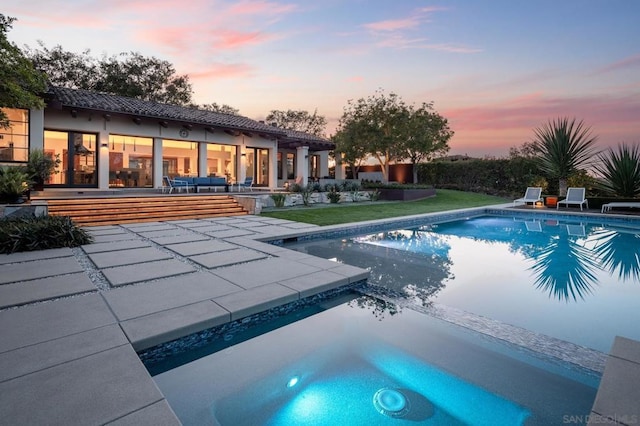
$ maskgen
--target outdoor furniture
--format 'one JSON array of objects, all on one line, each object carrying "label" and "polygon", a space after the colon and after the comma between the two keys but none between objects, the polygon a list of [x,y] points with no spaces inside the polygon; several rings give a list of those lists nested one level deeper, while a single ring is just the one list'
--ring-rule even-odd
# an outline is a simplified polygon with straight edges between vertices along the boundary
[{"label": "outdoor furniture", "polygon": [[640,208],[640,202],[611,202],[602,205],[601,213],[605,213],[610,212],[612,208]]},{"label": "outdoor furniture", "polygon": [[517,199],[513,201],[514,206],[519,203],[523,204],[530,203],[534,204],[538,201],[542,202],[541,193],[543,188],[539,187],[528,187],[525,193],[524,197]]},{"label": "outdoor furniture", "polygon": [[250,190],[252,189],[253,181],[253,177],[247,177],[244,182],[238,182],[236,183],[238,187],[238,191],[242,191],[245,189],[243,188],[248,188]]},{"label": "outdoor furniture", "polygon": [[216,193],[219,188],[227,192],[229,191],[229,185],[225,177],[196,177],[192,179],[192,183],[196,190],[196,192],[200,192],[200,188],[207,188],[210,190],[212,187]]},{"label": "outdoor furniture", "polygon": [[588,209],[588,202],[585,197],[586,192],[585,188],[570,187],[567,191],[567,195],[565,199],[557,202],[556,207],[559,210],[560,205],[564,203],[567,207],[570,205],[579,205],[582,212],[584,204]]},{"label": "outdoor furniture", "polygon": [[163,194],[167,189],[168,193],[173,193],[174,190],[177,190],[177,192],[181,192],[184,188],[186,192],[189,192],[189,184],[186,180],[182,179],[171,179],[167,176],[163,176],[163,186],[162,188]]}]

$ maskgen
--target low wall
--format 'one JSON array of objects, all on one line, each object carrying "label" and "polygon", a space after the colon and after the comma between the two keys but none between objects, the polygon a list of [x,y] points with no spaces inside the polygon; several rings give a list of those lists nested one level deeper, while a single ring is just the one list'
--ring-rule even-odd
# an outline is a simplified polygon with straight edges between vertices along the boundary
[{"label": "low wall", "polygon": [[398,200],[407,201],[421,199],[431,197],[436,195],[436,191],[435,188],[413,189],[391,188],[379,188],[380,194],[380,199],[385,200]]}]

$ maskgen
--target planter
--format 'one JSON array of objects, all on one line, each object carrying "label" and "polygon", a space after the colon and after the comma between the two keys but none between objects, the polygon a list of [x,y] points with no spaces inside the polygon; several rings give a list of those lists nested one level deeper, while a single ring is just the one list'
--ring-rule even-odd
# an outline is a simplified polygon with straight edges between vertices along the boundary
[{"label": "planter", "polygon": [[435,188],[406,189],[401,188],[379,188],[380,194],[380,200],[394,200],[408,201],[415,200],[432,197],[436,195]]}]

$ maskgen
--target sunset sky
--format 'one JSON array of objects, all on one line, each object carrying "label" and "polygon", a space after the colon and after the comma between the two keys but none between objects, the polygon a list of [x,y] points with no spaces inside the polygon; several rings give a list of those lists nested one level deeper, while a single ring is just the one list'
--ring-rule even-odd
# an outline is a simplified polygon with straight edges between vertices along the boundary
[{"label": "sunset sky", "polygon": [[7,37],[19,46],[37,47],[40,40],[49,48],[59,45],[74,53],[89,49],[94,57],[133,51],[172,62],[179,74],[188,74],[194,90],[194,102],[228,104],[246,116],[260,121],[272,110],[314,110],[328,119],[327,137],[333,133],[348,101],[370,96],[378,89],[399,95],[406,103],[434,102],[435,109],[448,119],[455,133],[449,154],[466,154],[479,157],[507,155],[509,149],[532,139],[533,129],[556,117],[575,117],[590,126],[603,148],[623,142],[640,143],[640,0],[462,0],[458,1],[380,0],[265,1],[169,0],[150,1],[134,0],[33,0],[26,2],[7,2],[0,13],[17,18]]}]

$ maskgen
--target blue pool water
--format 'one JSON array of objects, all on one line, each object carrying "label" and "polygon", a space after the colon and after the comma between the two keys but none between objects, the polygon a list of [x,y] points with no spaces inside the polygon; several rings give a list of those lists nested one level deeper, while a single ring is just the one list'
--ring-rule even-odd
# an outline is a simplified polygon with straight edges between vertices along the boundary
[{"label": "blue pool water", "polygon": [[570,221],[561,217],[541,220],[530,217],[483,216],[464,220],[407,228],[331,240],[310,241],[288,244],[287,248],[365,268],[371,270],[370,283],[383,287],[393,293],[413,300],[420,305],[441,304],[607,353],[616,334],[640,341],[640,257],[640,229],[608,224]]},{"label": "blue pool water", "polygon": [[155,381],[184,425],[471,425],[540,425],[561,424],[565,416],[584,416],[588,414],[595,396],[598,378],[583,371],[564,368],[502,342],[409,309],[399,309],[370,296],[350,296],[350,300],[306,318],[154,376]]},{"label": "blue pool water", "polygon": [[327,240],[313,239],[285,245],[289,248],[371,270],[368,286],[356,292],[306,308],[285,318],[226,336],[204,347],[180,354],[149,368],[154,379],[184,425],[465,425],[542,425],[565,424],[567,419],[587,418],[597,390],[604,357],[616,334],[640,340],[640,283],[639,230],[623,224],[592,223],[547,215],[543,220],[522,216],[484,216],[449,222],[426,224]]}]

